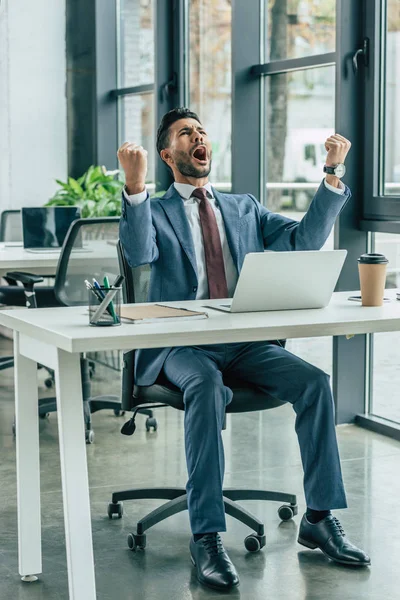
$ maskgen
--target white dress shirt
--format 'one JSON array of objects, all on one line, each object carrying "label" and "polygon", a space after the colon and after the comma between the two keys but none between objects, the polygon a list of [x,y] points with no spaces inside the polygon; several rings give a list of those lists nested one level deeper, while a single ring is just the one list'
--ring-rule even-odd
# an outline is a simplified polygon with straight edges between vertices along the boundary
[{"label": "white dress shirt", "polygon": [[[196,299],[205,299],[209,297],[203,238],[202,233],[199,214],[199,199],[192,196],[195,186],[175,182],[174,185],[178,193],[182,198],[186,215],[188,220],[192,235],[195,253],[198,279],[198,286]],[[229,297],[232,297],[237,284],[238,274],[232,258],[226,235],[225,228],[221,212],[214,197],[211,184],[208,183],[203,186],[207,191],[207,197],[210,204],[214,211],[221,240],[225,271],[229,295]],[[138,205],[146,200],[147,196],[146,190],[138,194],[128,195],[124,187],[124,195],[128,203],[132,205]],[[340,181],[340,188],[336,188],[327,183],[325,179],[325,186],[331,191],[343,195],[345,190],[344,184]]]}]

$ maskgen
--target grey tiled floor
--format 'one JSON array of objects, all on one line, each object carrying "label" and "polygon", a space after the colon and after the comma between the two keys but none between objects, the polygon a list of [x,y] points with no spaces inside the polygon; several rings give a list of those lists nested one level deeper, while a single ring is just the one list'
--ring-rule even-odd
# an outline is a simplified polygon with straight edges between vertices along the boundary
[{"label": "grey tiled floor", "polygon": [[[242,543],[248,528],[228,518],[228,532],[222,537],[241,578],[240,588],[230,594],[232,598],[286,600],[398,599],[400,584],[400,520],[398,515],[400,444],[352,426],[342,426],[338,431],[344,475],[350,508],[338,514],[351,540],[371,553],[372,568],[363,570],[353,570],[330,563],[319,551],[307,551],[296,543],[299,518],[287,523],[280,523],[276,511],[278,505],[256,502],[246,504],[266,521],[267,546],[258,554],[247,554]],[[222,596],[218,593],[204,589],[197,583],[188,555],[189,530],[187,514],[177,515],[151,529],[147,537],[148,547],[144,553],[131,553],[127,547],[126,537],[138,518],[157,505],[157,501],[125,502],[123,519],[110,521],[105,514],[111,491],[136,486],[184,485],[186,476],[183,443],[182,415],[174,410],[160,409],[157,414],[159,425],[157,433],[146,434],[143,417],[139,417],[137,432],[130,438],[120,435],[119,430],[123,420],[106,411],[94,415],[95,443],[87,448],[91,494],[93,536],[98,599],[103,600],[129,599],[142,600],[206,600]],[[43,573],[37,583],[23,584],[18,576],[15,463],[15,447],[11,432],[13,409],[13,391],[12,370],[0,375],[0,565],[0,599],[37,600],[66,600],[68,596],[56,415],[40,422],[43,538]],[[261,487],[297,493],[299,497],[299,514],[305,509],[302,491],[302,471],[290,406],[259,414],[230,417],[224,436],[226,455],[226,486]],[[108,373],[99,369],[93,391],[118,391],[119,377],[105,384]],[[3,353],[10,350],[11,343],[0,340]]]}]

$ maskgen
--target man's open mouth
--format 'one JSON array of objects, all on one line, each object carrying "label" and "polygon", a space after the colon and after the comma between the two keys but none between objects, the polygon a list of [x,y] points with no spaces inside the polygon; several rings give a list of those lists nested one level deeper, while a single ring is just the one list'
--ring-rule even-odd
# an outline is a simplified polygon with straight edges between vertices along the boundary
[{"label": "man's open mouth", "polygon": [[205,146],[198,146],[193,153],[193,158],[195,158],[198,162],[202,163],[206,163],[207,161],[207,150]]}]

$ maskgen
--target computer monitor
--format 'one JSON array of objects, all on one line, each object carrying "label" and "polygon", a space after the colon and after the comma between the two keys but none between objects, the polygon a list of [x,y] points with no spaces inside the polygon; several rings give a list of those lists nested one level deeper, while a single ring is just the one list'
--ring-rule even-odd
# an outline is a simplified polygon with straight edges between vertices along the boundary
[{"label": "computer monitor", "polygon": [[67,207],[28,207],[22,208],[22,218],[23,244],[25,249],[42,249],[61,248],[71,223],[75,220],[80,218],[80,211],[79,207],[73,206]]}]

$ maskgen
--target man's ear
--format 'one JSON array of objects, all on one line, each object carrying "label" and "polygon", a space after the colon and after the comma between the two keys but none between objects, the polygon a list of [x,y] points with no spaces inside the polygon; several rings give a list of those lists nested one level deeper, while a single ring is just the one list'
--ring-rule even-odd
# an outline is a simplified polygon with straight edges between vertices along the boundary
[{"label": "man's ear", "polygon": [[171,155],[168,150],[164,149],[162,149],[160,155],[161,157],[164,162],[165,162],[170,166],[172,162],[172,158]]}]

